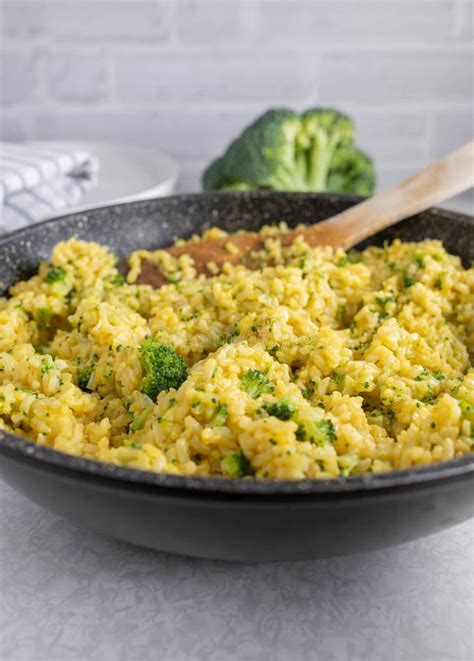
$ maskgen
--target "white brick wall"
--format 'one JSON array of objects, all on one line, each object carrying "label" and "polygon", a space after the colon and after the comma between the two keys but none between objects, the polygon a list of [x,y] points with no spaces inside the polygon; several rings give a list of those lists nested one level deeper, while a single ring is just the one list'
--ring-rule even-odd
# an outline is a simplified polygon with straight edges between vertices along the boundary
[{"label": "white brick wall", "polygon": [[160,147],[177,157],[183,168],[182,189],[197,189],[199,173],[210,158],[220,152],[231,138],[256,115],[271,105],[305,106],[333,104],[355,116],[360,144],[376,157],[382,186],[473,136],[473,3],[467,0],[95,0],[0,0],[2,41],[1,98],[0,128],[4,139],[52,138],[105,139]]}]

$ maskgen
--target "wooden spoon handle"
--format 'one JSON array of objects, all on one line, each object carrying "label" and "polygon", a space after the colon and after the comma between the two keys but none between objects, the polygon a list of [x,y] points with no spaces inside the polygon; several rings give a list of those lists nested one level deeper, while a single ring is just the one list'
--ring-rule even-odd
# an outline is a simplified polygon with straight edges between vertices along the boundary
[{"label": "wooden spoon handle", "polygon": [[[297,236],[302,236],[310,246],[329,245],[349,248],[388,226],[428,208],[474,186],[474,140],[389,189],[370,198],[325,221],[278,235],[282,245],[290,245]],[[242,234],[219,239],[209,240],[168,248],[168,252],[176,258],[188,253],[193,259],[197,273],[211,274],[209,263],[221,266],[226,262],[245,265],[252,269],[259,265],[253,262],[252,251],[259,251],[264,245],[265,239],[272,235],[249,235]],[[160,288],[167,280],[156,265],[144,258],[137,282]]]},{"label": "wooden spoon handle", "polygon": [[397,185],[378,194],[317,225],[306,228],[302,233],[309,244],[314,245],[324,243],[349,248],[379,231],[403,219],[425,210],[432,206],[466,190],[474,186],[474,141],[471,141],[450,154],[407,178]]}]

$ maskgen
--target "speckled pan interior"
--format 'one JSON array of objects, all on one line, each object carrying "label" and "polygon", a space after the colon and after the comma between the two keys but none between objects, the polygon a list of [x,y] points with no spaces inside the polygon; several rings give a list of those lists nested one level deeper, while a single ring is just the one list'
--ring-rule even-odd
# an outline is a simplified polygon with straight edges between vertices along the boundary
[{"label": "speckled pan interior", "polygon": [[[231,232],[240,229],[258,230],[262,225],[286,221],[290,227],[302,222],[307,224],[327,218],[358,202],[359,198],[333,195],[286,193],[255,193],[212,193],[184,195],[112,206],[66,216],[18,231],[0,238],[0,293],[4,293],[13,282],[31,275],[41,260],[47,259],[55,243],[73,236],[106,244],[121,258],[137,248],[155,248],[169,245],[176,237],[185,238],[215,224]],[[0,432],[0,442],[9,455],[21,454],[24,460],[47,462],[65,470],[80,471],[85,479],[108,478],[156,487],[236,494],[277,494],[361,491],[447,477],[455,473],[474,470],[474,458],[470,457],[417,469],[377,475],[329,480],[308,480],[293,482],[262,480],[233,481],[220,478],[190,478],[143,472],[78,458],[37,446],[12,435]],[[415,241],[430,238],[442,240],[448,251],[461,257],[466,266],[474,260],[474,223],[472,217],[438,209],[432,209],[380,233],[360,245],[377,244],[399,237],[405,241]]]}]

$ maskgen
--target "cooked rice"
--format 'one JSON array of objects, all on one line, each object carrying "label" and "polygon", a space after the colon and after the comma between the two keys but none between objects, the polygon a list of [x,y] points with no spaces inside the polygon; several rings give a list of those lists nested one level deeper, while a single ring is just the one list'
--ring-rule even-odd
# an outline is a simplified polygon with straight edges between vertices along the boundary
[{"label": "cooked rice", "polygon": [[[197,276],[189,256],[173,259],[167,253],[139,251],[132,256],[128,284],[121,284],[114,256],[103,246],[72,239],[55,246],[49,263],[42,263],[36,276],[12,286],[9,297],[0,298],[0,429],[16,432],[37,443],[75,455],[146,470],[188,475],[227,475],[225,457],[244,457],[247,473],[260,478],[327,478],[396,469],[453,459],[474,450],[474,269],[463,269],[459,258],[448,254],[439,241],[404,243],[397,241],[383,248],[372,247],[360,253],[327,247],[309,248],[301,238],[285,249],[276,239],[269,238],[261,255],[262,269],[254,271],[228,265],[208,280]],[[155,403],[140,391],[142,372],[139,348],[148,335],[172,347],[189,363],[189,376],[179,389],[160,392]],[[158,290],[134,284],[143,256],[159,264],[172,282]],[[255,399],[242,388],[242,379],[251,369],[262,373],[272,387]],[[294,414],[282,420],[268,412],[281,399],[290,403]],[[79,372],[86,366],[93,367],[85,390],[78,387]],[[64,280],[48,281],[51,267],[61,267],[66,273]],[[314,438],[303,430],[318,428],[332,431],[324,438]],[[217,407],[225,407],[226,417],[219,425],[212,422]],[[211,230],[206,237],[222,236],[221,230]],[[142,425],[130,424],[141,416]]]}]

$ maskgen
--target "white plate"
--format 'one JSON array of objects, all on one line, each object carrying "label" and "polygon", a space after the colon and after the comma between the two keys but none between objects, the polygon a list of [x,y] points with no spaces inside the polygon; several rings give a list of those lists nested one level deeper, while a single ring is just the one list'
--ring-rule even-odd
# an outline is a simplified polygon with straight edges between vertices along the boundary
[{"label": "white plate", "polygon": [[53,143],[56,148],[68,150],[72,148],[86,151],[98,159],[100,166],[97,185],[86,192],[79,207],[67,210],[67,213],[110,204],[161,197],[172,194],[175,189],[179,172],[178,164],[171,158],[162,152],[132,145],[103,142],[61,141],[36,142],[32,144],[49,146]]}]

